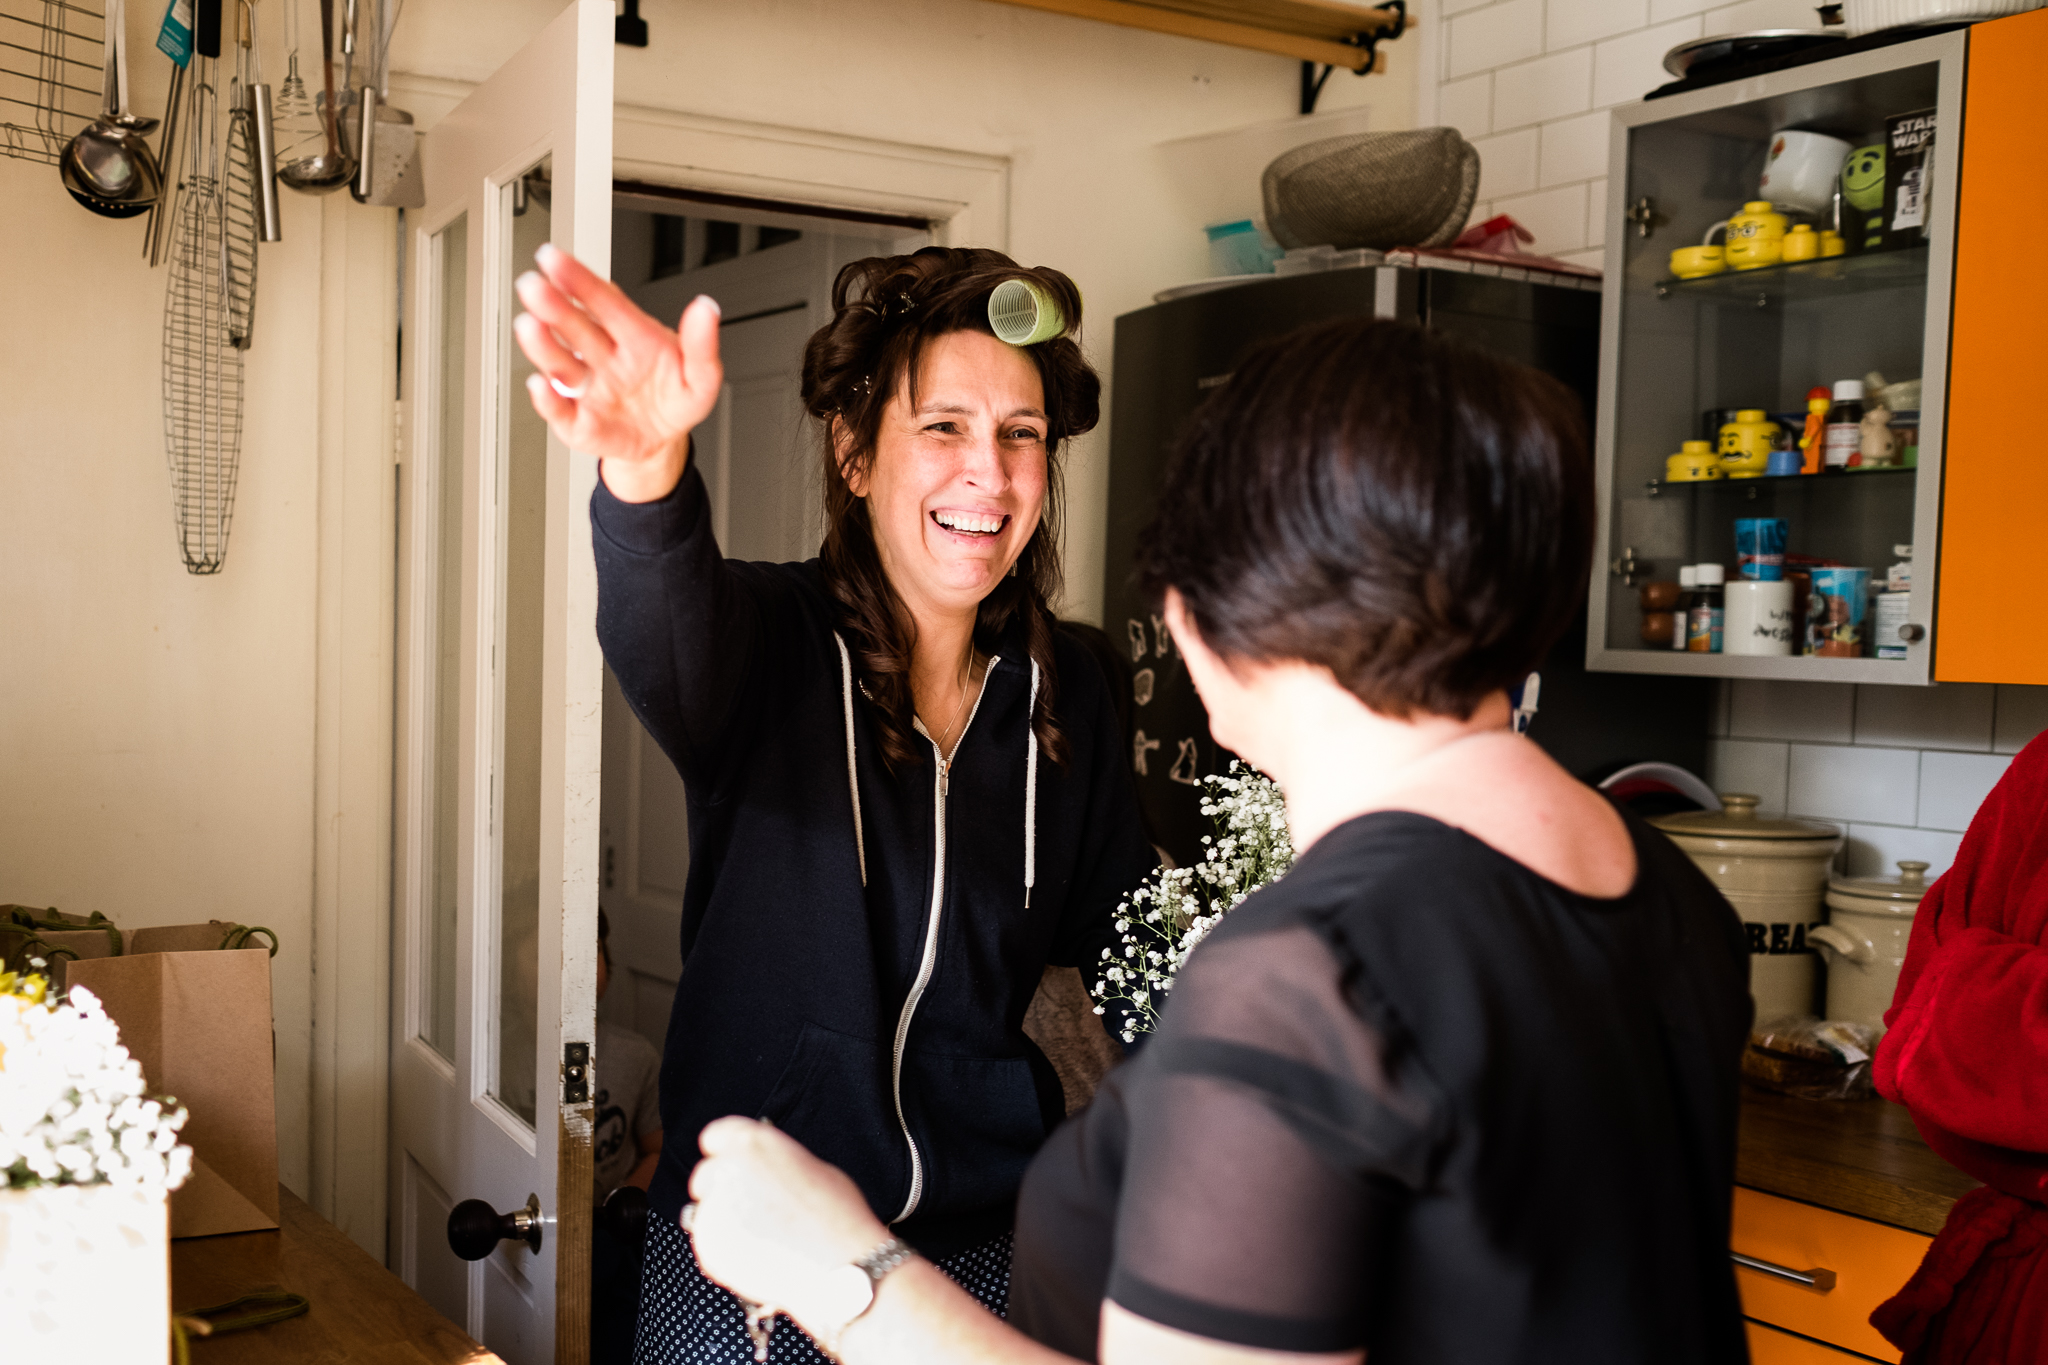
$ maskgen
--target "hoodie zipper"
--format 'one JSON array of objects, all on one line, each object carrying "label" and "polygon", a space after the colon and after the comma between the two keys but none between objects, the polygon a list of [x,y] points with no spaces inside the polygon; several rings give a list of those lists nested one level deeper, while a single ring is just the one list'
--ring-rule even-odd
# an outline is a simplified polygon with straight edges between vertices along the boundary
[{"label": "hoodie zipper", "polygon": [[[909,1127],[902,1100],[901,1072],[908,1034],[917,1007],[935,969],[946,869],[946,815],[951,763],[918,720],[916,729],[932,743],[935,759],[934,809],[935,827],[933,886],[920,965],[900,1014],[893,1045],[892,1086],[895,1109],[911,1160],[911,1185],[905,1205],[891,1222],[899,1223],[913,1215],[924,1193],[921,1153]],[[985,670],[983,683],[953,751],[957,755],[972,724],[1000,656],[992,656]]]}]

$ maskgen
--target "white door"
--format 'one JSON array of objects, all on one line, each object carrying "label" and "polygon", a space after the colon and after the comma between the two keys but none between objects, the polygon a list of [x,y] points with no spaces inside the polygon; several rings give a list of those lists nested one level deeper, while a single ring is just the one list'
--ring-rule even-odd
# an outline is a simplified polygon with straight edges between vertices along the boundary
[{"label": "white door", "polygon": [[[391,1225],[397,1270],[436,1307],[514,1365],[587,1360],[593,1056],[602,680],[587,507],[596,465],[553,440],[523,392],[529,368],[512,338],[513,280],[549,240],[603,272],[609,269],[613,23],[612,0],[578,0],[422,139],[427,207],[408,218],[411,273],[405,341],[413,425],[402,475],[396,974],[393,1005]],[[472,1227],[481,1258],[465,1262],[451,1250],[450,1214],[471,1199],[504,1216],[532,1205],[537,1217],[508,1219],[517,1240]]]}]

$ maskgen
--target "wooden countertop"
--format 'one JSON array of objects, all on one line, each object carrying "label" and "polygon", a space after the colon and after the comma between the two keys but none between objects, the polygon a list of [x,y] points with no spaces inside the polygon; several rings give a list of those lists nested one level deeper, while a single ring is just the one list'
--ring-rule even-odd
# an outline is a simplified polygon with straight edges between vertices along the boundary
[{"label": "wooden countertop", "polygon": [[1735,1180],[1739,1185],[1931,1235],[1938,1234],[1954,1201],[1979,1184],[1929,1149],[1905,1109],[1882,1099],[1835,1101],[1801,1100],[1760,1090],[1744,1083]]},{"label": "wooden countertop", "polygon": [[401,1365],[480,1365],[501,1360],[429,1306],[426,1301],[293,1194],[281,1187],[279,1230],[174,1240],[170,1252],[173,1308],[182,1311],[222,1304],[259,1288],[279,1287],[305,1296],[312,1302],[307,1314],[281,1322],[215,1337],[192,1339],[192,1365],[340,1365],[341,1361]]}]

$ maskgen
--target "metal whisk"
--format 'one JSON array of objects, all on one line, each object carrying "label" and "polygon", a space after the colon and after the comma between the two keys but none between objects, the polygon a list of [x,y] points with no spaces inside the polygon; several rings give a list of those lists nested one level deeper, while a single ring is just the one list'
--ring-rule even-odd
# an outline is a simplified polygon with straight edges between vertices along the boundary
[{"label": "metal whisk", "polygon": [[254,94],[251,12],[245,0],[237,5],[240,18],[234,77],[229,88],[225,163],[222,187],[229,310],[229,339],[238,349],[247,350],[252,342],[257,280],[257,241],[264,236],[263,199],[259,177],[272,173],[267,158],[259,157]]},{"label": "metal whisk", "polygon": [[174,497],[175,523],[184,564],[194,574],[219,573],[224,563],[238,464],[243,388],[242,355],[232,339],[231,251],[226,200],[220,181],[221,156],[218,102],[214,91],[215,59],[193,57],[183,187],[172,228],[162,360],[166,452]]}]

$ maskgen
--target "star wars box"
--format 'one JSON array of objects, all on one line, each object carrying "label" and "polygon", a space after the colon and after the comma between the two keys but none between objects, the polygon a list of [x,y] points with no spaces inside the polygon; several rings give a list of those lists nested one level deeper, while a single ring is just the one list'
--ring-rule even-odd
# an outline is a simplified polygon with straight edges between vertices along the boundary
[{"label": "star wars box", "polygon": [[1889,117],[1885,121],[1885,173],[1882,248],[1888,250],[1925,245],[1928,235],[1936,133],[1936,111],[1932,108]]}]

